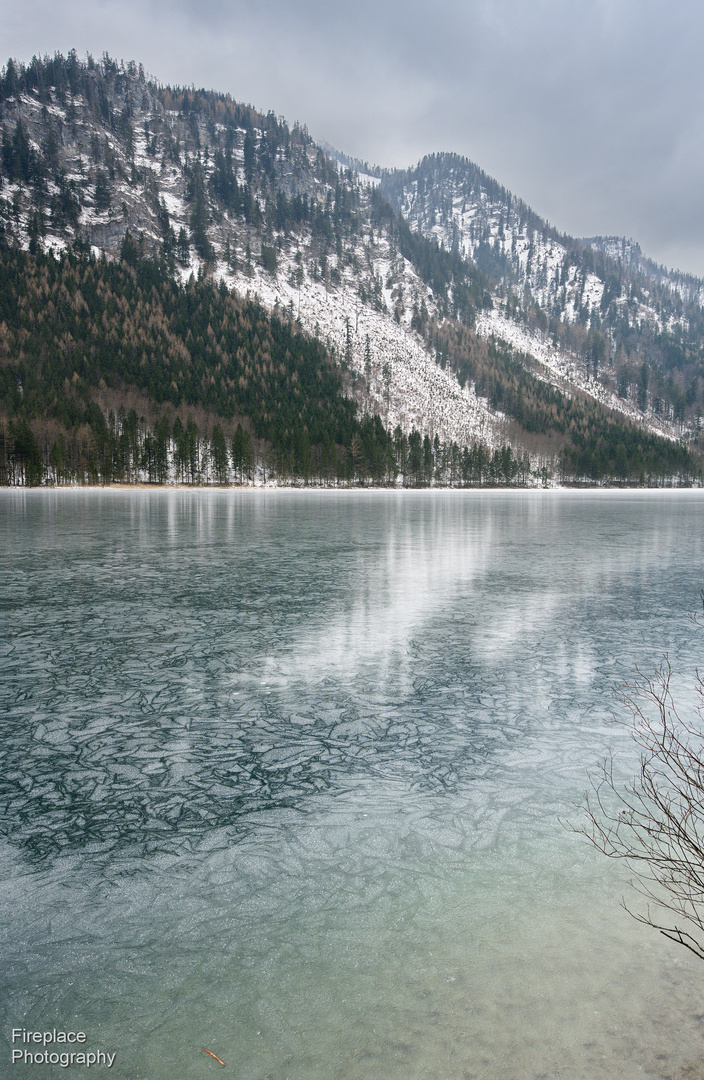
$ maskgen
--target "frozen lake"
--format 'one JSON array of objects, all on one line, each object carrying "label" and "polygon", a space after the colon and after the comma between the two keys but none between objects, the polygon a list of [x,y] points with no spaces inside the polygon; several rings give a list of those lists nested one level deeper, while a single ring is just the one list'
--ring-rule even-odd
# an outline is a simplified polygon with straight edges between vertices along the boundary
[{"label": "frozen lake", "polygon": [[[627,776],[635,756],[622,731],[606,724],[616,686],[638,665],[651,670],[669,650],[686,700],[704,640],[688,620],[704,584],[704,495],[700,492],[350,492],[0,491],[0,605],[0,819],[2,823],[2,1059],[11,1061],[11,1028],[85,1030],[89,1047],[117,1053],[110,1075],[121,1080],[194,1080],[223,1074],[246,1080],[621,1080],[699,1076],[704,1068],[704,964],[633,920],[619,906],[627,875],[559,823],[576,819],[588,771],[613,746]],[[83,1069],[19,1064],[11,1076],[74,1075]]]}]

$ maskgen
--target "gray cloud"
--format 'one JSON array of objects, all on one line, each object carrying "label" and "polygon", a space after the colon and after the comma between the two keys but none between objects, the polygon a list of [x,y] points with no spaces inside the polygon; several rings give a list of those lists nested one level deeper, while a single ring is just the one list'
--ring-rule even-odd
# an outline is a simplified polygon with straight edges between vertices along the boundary
[{"label": "gray cloud", "polygon": [[356,3],[223,0],[68,1],[58,9],[43,0],[28,0],[20,10],[6,0],[0,12],[0,32],[7,53],[28,60],[33,53],[68,49],[138,59],[161,81],[207,86],[307,124],[313,136],[379,164],[404,166],[433,151],[450,150],[467,155],[561,229],[576,235],[615,233],[633,236],[653,258],[704,275],[704,139],[704,81],[699,74],[704,15],[693,3],[646,0],[590,0],[579,6],[556,0],[454,0],[433,4],[426,0],[360,0]]}]

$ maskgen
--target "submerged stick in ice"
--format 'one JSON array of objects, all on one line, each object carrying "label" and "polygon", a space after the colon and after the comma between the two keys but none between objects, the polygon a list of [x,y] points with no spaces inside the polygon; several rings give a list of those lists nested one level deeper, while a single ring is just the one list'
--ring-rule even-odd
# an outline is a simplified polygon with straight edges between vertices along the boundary
[{"label": "submerged stick in ice", "polygon": [[204,1052],[214,1058],[221,1066],[225,1067],[225,1063],[216,1055],[210,1051],[205,1048],[202,1048],[203,1052]]}]

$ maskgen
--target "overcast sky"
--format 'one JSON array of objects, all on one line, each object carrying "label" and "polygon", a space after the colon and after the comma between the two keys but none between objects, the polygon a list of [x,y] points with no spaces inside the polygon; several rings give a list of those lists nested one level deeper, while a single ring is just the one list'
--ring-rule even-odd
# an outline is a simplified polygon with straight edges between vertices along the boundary
[{"label": "overcast sky", "polygon": [[684,0],[538,0],[296,0],[62,0],[0,0],[0,37],[3,54],[27,61],[33,54],[68,50],[140,61],[161,82],[206,86],[307,125],[313,138],[328,141],[345,152],[385,166],[408,166],[432,151],[454,151],[468,156],[560,229],[573,235],[618,234],[638,239],[646,254],[668,265],[704,275],[704,7]]}]

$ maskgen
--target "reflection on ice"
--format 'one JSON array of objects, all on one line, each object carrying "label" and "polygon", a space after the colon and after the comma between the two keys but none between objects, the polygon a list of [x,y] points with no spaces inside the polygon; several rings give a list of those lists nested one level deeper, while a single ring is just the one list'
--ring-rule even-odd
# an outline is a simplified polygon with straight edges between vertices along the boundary
[{"label": "reflection on ice", "polygon": [[268,1074],[304,1078],[561,1076],[567,1067],[592,1080],[640,1075],[670,1043],[652,1024],[654,983],[667,986],[667,1016],[677,1015],[680,1064],[697,1044],[697,973],[678,980],[667,952],[618,915],[618,882],[556,824],[584,788],[586,770],[616,736],[603,725],[614,683],[668,649],[688,663],[698,647],[684,616],[698,597],[701,538],[698,496],[529,493],[12,493],[0,496],[0,526],[7,558],[2,590],[0,815],[6,840],[0,893],[8,941],[3,1029],[79,1017],[115,1038],[124,1079],[203,1075],[211,1063],[190,1056],[191,1047],[210,1046],[252,1080]]}]

